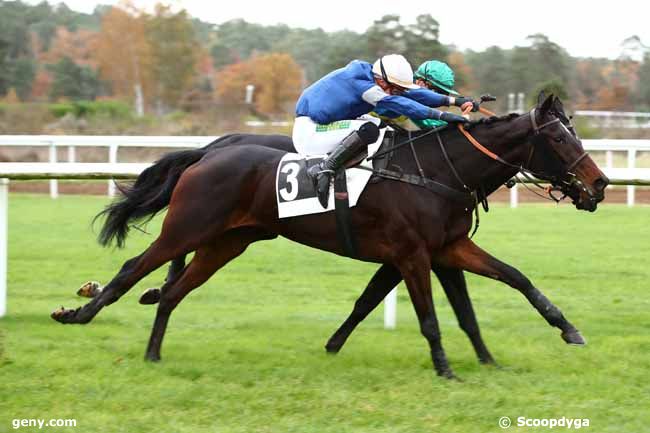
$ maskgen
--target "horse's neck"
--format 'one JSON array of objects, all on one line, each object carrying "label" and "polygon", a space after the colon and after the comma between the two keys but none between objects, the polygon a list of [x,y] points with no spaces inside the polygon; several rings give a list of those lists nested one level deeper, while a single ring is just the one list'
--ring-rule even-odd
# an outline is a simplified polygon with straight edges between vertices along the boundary
[{"label": "horse's neck", "polygon": [[[458,131],[452,131],[445,132],[442,137],[446,151],[456,170],[463,181],[470,189],[482,188],[492,192],[516,173],[516,169],[489,158],[476,148]],[[524,115],[510,120],[503,120],[488,127],[478,125],[469,131],[477,141],[494,153],[514,165],[520,165],[524,163],[528,154],[529,147],[525,144],[531,128],[528,116]],[[430,139],[422,139],[423,143],[416,147],[426,175],[450,185],[460,186],[441,153],[436,136],[432,135]],[[410,151],[407,146],[400,159],[407,164]],[[414,164],[410,163],[409,172],[413,169]],[[412,162],[414,157],[410,156]]]},{"label": "horse's neck", "polygon": [[[515,166],[524,166],[529,155],[530,147],[528,140],[532,128],[528,116],[524,115],[509,121],[504,121],[496,127],[489,130],[477,130],[475,137],[482,144],[504,160]],[[475,182],[480,185],[488,195],[493,192],[518,172],[517,169],[493,160],[487,166],[485,170],[476,170],[477,176]]]}]

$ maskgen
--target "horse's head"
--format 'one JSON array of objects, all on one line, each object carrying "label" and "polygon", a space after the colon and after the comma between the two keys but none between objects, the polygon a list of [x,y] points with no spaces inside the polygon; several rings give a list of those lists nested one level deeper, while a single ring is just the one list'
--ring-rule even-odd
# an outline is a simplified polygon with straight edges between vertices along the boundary
[{"label": "horse's head", "polygon": [[545,99],[542,92],[537,105],[530,113],[533,130],[533,147],[529,162],[528,168],[570,197],[577,209],[595,211],[598,203],[604,199],[604,189],[610,183],[608,179],[584,150],[582,144],[564,111],[561,101],[552,95]]}]

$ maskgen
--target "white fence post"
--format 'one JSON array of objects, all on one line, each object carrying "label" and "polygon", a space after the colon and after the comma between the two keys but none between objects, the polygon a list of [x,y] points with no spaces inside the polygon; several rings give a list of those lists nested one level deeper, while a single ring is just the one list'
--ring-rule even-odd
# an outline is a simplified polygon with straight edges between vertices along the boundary
[{"label": "white fence post", "polygon": [[517,208],[518,206],[518,185],[516,182],[515,185],[511,188],[510,189],[510,207],[513,208]]},{"label": "white fence post", "polygon": [[[635,185],[627,185],[627,206],[634,206],[635,200]],[[635,169],[636,150],[634,149],[628,149],[628,169]]]},{"label": "white fence post", "polygon": [[509,93],[507,97],[507,112],[511,113],[516,111],[515,102],[515,94],[513,93]]},{"label": "white fence post", "polygon": [[7,275],[8,253],[8,198],[9,180],[3,177],[0,181],[0,317],[5,316],[7,309]]},{"label": "white fence post", "polygon": [[[55,141],[50,141],[49,148],[49,163],[57,163],[57,150]],[[55,179],[50,179],[50,194],[51,198],[56,199],[58,196],[58,181]]]},{"label": "white fence post", "polygon": [[76,151],[75,146],[70,145],[69,147],[68,145],[68,161],[69,163],[73,163],[76,162]]},{"label": "white fence post", "polygon": [[397,286],[384,298],[384,325],[385,329],[395,329],[396,325],[396,317],[397,295]]},{"label": "white fence post", "polygon": [[517,94],[517,112],[521,114],[525,112],[525,94],[521,92]]},{"label": "white fence post", "polygon": [[[111,144],[109,147],[109,163],[113,164],[117,163],[118,144]],[[116,191],[115,182],[113,178],[108,181],[108,196],[112,197],[115,196]]]},{"label": "white fence post", "polygon": [[613,163],[613,151],[609,150],[607,151],[606,152],[606,161],[605,165],[607,169],[609,169],[613,168],[614,164]]}]

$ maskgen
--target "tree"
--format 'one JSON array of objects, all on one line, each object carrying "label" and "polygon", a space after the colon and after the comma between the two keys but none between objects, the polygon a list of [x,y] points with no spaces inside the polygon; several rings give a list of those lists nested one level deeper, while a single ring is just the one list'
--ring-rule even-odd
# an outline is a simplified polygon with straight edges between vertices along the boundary
[{"label": "tree", "polygon": [[533,106],[537,104],[538,96],[543,91],[546,96],[553,94],[562,100],[566,104],[568,97],[568,93],[566,88],[565,83],[557,79],[553,79],[542,83],[535,88],[529,93],[528,98],[528,102],[529,106]]},{"label": "tree", "polygon": [[[235,19],[226,22],[218,26],[216,32],[217,48],[213,47],[212,51],[219,54],[227,53],[234,62],[247,59],[253,55],[272,51],[272,47],[287,36],[291,31],[289,27],[285,25],[263,26],[262,25],[249,23],[241,19]],[[222,63],[219,58],[215,58],[217,68]]]},{"label": "tree", "polygon": [[450,53],[447,59],[447,62],[454,72],[455,76],[455,89],[461,93],[469,95],[478,90],[482,92],[482,89],[478,89],[472,68],[467,64],[462,53],[455,50],[454,52]]},{"label": "tree", "polygon": [[23,101],[27,100],[31,96],[32,85],[36,72],[36,63],[30,58],[20,58],[15,61],[13,65],[13,74],[11,81],[11,85],[15,90],[19,98]]},{"label": "tree", "polygon": [[505,107],[507,95],[510,91],[508,81],[510,72],[506,54],[502,49],[496,46],[492,46],[482,53],[467,52],[465,59],[474,72],[478,88],[483,92],[489,93],[497,97],[497,106]]},{"label": "tree", "polygon": [[271,53],[253,57],[249,60],[225,67],[218,75],[217,93],[222,103],[240,104],[244,102],[246,86],[250,84],[255,86],[254,104],[257,111],[262,114],[273,117],[281,117],[291,111],[301,91],[303,74],[301,68],[290,55],[283,53]]},{"label": "tree", "polygon": [[591,109],[597,100],[599,90],[607,85],[607,80],[604,74],[604,67],[609,61],[605,59],[581,59],[576,61],[575,67],[574,78],[572,88],[572,97],[575,101],[575,107],[585,109]]},{"label": "tree", "polygon": [[97,67],[96,54],[97,39],[98,33],[84,29],[80,29],[75,32],[71,32],[67,28],[60,26],[56,30],[48,51],[40,55],[40,60],[47,63],[54,63],[66,56],[73,60],[76,64]]},{"label": "tree", "polygon": [[57,63],[51,66],[53,77],[53,81],[50,92],[50,98],[54,100],[62,98],[67,98],[73,100],[94,100],[100,92],[100,81],[95,71],[87,66],[80,66],[68,57],[65,57]]},{"label": "tree", "polygon": [[162,105],[169,107],[177,107],[184,94],[192,87],[199,46],[194,33],[194,28],[185,10],[174,13],[170,7],[157,4],[153,16],[148,19],[146,29],[147,39],[151,48],[151,74],[155,84],[154,91],[160,112]]},{"label": "tree", "polygon": [[425,61],[433,59],[444,61],[448,55],[448,51],[439,41],[439,24],[430,14],[417,16],[415,24],[407,26],[404,31],[404,36],[405,50],[403,54],[411,63],[414,69]]},{"label": "tree", "polygon": [[650,52],[644,55],[643,63],[641,65],[638,71],[638,84],[637,93],[639,102],[642,108],[646,110],[650,110]]},{"label": "tree", "polygon": [[95,45],[95,56],[98,64],[101,77],[111,83],[113,92],[116,96],[128,97],[134,101],[136,114],[143,115],[146,99],[152,92],[150,68],[151,68],[151,49],[146,33],[146,18],[143,14],[128,3],[123,3],[121,7],[112,7],[105,14],[102,20],[101,29]]},{"label": "tree", "polygon": [[252,58],[252,63],[257,81],[257,96],[254,102],[258,111],[272,116],[284,116],[291,107],[291,111],[301,91],[303,74],[299,66],[290,55],[282,53],[273,53]]},{"label": "tree", "polygon": [[284,38],[273,44],[272,48],[272,52],[281,52],[290,54],[293,59],[304,69],[307,82],[312,82],[317,80],[329,72],[326,65],[330,61],[327,51],[331,45],[330,36],[321,29],[312,30],[302,29],[293,29]]},{"label": "tree", "polygon": [[319,78],[333,70],[343,67],[352,60],[357,59],[362,59],[374,61],[373,54],[369,54],[368,41],[364,34],[360,34],[350,31],[341,31],[329,34],[329,41],[328,46],[323,55],[323,61],[322,68],[318,77]]},{"label": "tree", "polygon": [[527,37],[530,42],[529,68],[532,73],[533,84],[535,85],[554,78],[558,79],[565,83],[569,81],[570,75],[568,67],[568,55],[565,50],[553,42],[546,36],[542,34],[535,34]]},{"label": "tree", "polygon": [[372,25],[366,30],[367,44],[369,53],[372,58],[378,58],[384,55],[395,53],[403,53],[406,48],[406,42],[404,39],[405,30],[404,26],[400,23],[400,19],[399,15],[391,14],[374,21]]}]

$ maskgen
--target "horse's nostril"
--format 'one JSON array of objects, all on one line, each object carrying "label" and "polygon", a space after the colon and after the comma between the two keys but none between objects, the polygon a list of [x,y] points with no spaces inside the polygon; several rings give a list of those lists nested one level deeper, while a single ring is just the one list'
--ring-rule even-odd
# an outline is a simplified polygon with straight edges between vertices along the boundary
[{"label": "horse's nostril", "polygon": [[594,186],[597,191],[602,191],[606,188],[609,183],[609,180],[605,177],[600,177],[594,181]]}]

